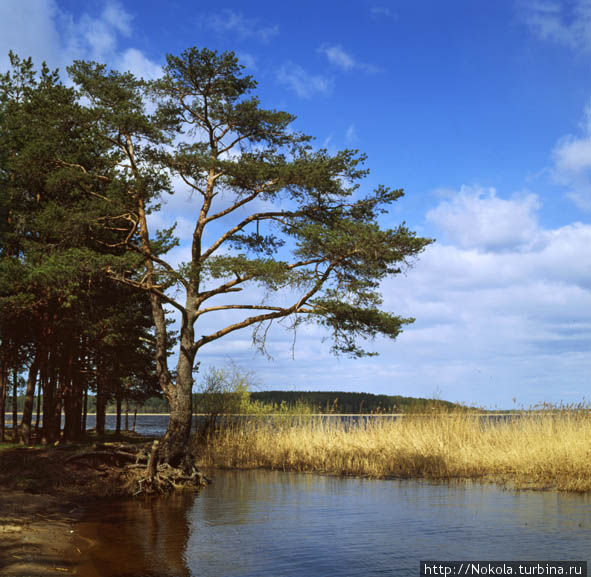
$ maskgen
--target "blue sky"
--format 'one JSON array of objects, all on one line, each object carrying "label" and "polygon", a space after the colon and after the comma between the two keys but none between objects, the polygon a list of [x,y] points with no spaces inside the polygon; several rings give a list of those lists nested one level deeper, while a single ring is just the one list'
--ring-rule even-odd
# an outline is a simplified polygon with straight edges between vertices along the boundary
[{"label": "blue sky", "polygon": [[[253,354],[249,334],[236,334],[203,350],[202,365],[220,365],[230,360],[256,372],[261,385],[269,388],[343,390],[436,397],[494,407],[526,406],[540,401],[575,402],[590,394],[591,365],[591,0],[472,1],[340,2],[251,2],[139,1],[3,0],[0,4],[0,68],[6,68],[8,49],[63,68],[74,58],[97,59],[146,77],[157,76],[165,54],[193,46],[235,51],[260,84],[258,92],[265,107],[284,109],[298,116],[295,127],[316,137],[318,145],[334,151],[349,146],[368,153],[368,188],[380,183],[405,189],[406,195],[384,219],[384,226],[404,221],[417,232],[437,239],[411,271],[384,283],[385,305],[392,311],[418,319],[396,342],[376,341],[380,357],[355,361],[331,358],[322,330],[310,327],[299,334],[293,359],[290,334],[274,330],[269,346],[272,360]],[[188,236],[195,205],[186,201],[181,185],[153,225],[179,221],[180,235]],[[183,244],[172,258],[182,260]]]}]

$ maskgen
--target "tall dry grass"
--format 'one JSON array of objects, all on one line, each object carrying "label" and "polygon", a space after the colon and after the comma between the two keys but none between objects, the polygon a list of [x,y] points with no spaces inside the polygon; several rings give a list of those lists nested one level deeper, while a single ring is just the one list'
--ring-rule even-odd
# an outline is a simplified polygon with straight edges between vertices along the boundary
[{"label": "tall dry grass", "polygon": [[311,417],[270,419],[252,418],[237,425],[225,427],[200,444],[201,465],[222,468],[259,468],[378,478],[477,479],[506,483],[519,488],[550,488],[579,492],[591,490],[591,415],[588,410],[566,409],[561,410],[533,411],[497,419],[479,416],[469,412],[442,413],[429,415],[411,415],[398,419],[374,418],[355,426],[333,418]]}]

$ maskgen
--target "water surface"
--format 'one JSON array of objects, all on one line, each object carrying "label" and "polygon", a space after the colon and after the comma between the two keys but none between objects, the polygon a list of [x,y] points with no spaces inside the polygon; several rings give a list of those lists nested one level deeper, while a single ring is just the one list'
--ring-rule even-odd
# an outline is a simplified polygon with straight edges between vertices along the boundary
[{"label": "water surface", "polygon": [[302,474],[261,471],[214,473],[214,483],[197,495],[105,504],[90,510],[78,528],[80,538],[98,540],[88,563],[79,569],[80,576],[125,577],[298,577],[418,575],[420,559],[468,560],[588,560],[591,549],[591,497],[553,492],[505,491],[495,486],[474,484],[438,485],[415,481],[345,479]]}]

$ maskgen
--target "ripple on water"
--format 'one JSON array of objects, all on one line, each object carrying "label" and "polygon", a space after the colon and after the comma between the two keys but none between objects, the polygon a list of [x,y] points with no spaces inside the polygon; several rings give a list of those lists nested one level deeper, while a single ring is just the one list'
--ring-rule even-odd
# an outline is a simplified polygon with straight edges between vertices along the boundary
[{"label": "ripple on water", "polygon": [[146,501],[120,502],[92,510],[79,528],[81,535],[99,540],[89,563],[80,569],[80,575],[170,577],[293,577],[418,575],[419,559],[524,560],[587,560],[591,549],[591,499],[587,496],[546,492],[508,492],[487,484],[436,485],[415,481],[377,481],[262,471],[234,472],[217,471],[213,483],[199,494]]}]

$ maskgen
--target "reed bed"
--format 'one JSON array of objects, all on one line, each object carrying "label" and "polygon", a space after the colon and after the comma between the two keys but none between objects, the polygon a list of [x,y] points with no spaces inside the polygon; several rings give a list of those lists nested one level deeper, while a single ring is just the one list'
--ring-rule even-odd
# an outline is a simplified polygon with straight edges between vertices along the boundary
[{"label": "reed bed", "polygon": [[500,482],[517,488],[554,489],[580,492],[591,491],[591,415],[588,410],[533,411],[504,417],[485,417],[468,412],[442,413],[427,415],[411,415],[396,419],[372,418],[353,423],[334,418],[312,417],[253,418],[225,426],[200,443],[201,466],[246,469],[258,468],[377,478],[423,478],[435,480],[469,479]]}]

